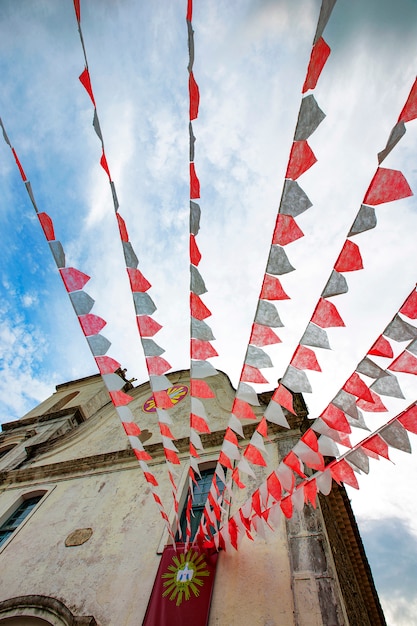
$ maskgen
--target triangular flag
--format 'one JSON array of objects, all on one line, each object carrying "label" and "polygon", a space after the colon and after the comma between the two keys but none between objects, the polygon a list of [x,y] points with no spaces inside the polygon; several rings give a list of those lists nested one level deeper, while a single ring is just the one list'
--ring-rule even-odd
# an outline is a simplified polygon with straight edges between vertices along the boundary
[{"label": "triangular flag", "polygon": [[293,142],[290,154],[289,161],[286,173],[285,178],[295,180],[299,177],[315,164],[317,160],[307,141],[303,140]]},{"label": "triangular flag", "polygon": [[414,195],[407,181],[402,173],[397,170],[388,169],[379,167],[376,172],[365,195],[364,204],[376,205],[393,201]]},{"label": "triangular flag", "polygon": [[270,327],[254,323],[252,327],[252,330],[249,343],[261,347],[267,345],[273,345],[271,344],[281,343],[280,339]]},{"label": "triangular flag", "polygon": [[412,120],[417,117],[417,78],[413,85],[405,105],[399,117],[398,121],[407,122]]},{"label": "triangular flag", "polygon": [[336,327],[345,326],[343,321],[334,304],[328,300],[321,298],[318,303],[311,319],[311,322],[322,328]]},{"label": "triangular flag", "polygon": [[294,218],[290,215],[286,215],[279,213],[277,217],[272,243],[284,246],[304,236],[302,231],[297,224]]},{"label": "triangular flag", "polygon": [[417,357],[406,351],[404,351],[398,358],[394,360],[388,368],[389,370],[398,372],[402,372],[417,375]]},{"label": "triangular flag", "polygon": [[304,93],[310,89],[314,89],[316,85],[322,70],[330,54],[330,48],[321,36],[313,46],[311,54],[306,78],[301,92]]},{"label": "triangular flag", "polygon": [[389,342],[386,338],[381,335],[376,341],[371,348],[368,353],[369,355],[378,356],[389,358],[393,358],[394,354],[391,346]]},{"label": "triangular flag", "polygon": [[316,355],[313,350],[299,344],[291,360],[291,365],[299,369],[307,369],[317,371],[321,371]]},{"label": "triangular flag", "polygon": [[341,272],[355,271],[363,269],[363,264],[362,259],[359,248],[357,245],[349,240],[346,240],[342,250],[338,258],[334,267],[334,271]]}]

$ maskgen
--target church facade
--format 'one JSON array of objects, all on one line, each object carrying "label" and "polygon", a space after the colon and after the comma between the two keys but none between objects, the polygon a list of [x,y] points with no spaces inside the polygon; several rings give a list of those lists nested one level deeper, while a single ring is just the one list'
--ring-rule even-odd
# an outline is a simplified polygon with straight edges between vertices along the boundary
[{"label": "church facade", "polygon": [[[163,549],[170,539],[100,376],[93,376],[57,386],[55,393],[18,421],[3,424],[0,440],[0,626],[72,625],[137,626],[143,622]],[[329,496],[319,498],[316,509],[309,505],[288,520],[283,515],[275,529],[243,540],[238,549],[219,552],[208,621],[209,626],[377,626],[385,623],[354,517],[345,490],[335,484]],[[133,388],[125,381],[133,402],[129,405],[142,430],[141,441],[152,457],[150,465],[159,484],[162,501],[170,504],[172,497],[149,382]],[[199,467],[208,476],[218,457],[235,392],[226,374],[220,373],[207,379],[216,396],[205,402],[212,432],[202,436],[205,450]],[[286,414],[291,429],[271,425],[267,447],[269,468],[273,469],[297,441],[308,423],[306,406],[301,395],[295,397],[296,416]],[[168,374],[173,390],[172,428],[181,457],[187,460],[189,443],[189,372],[185,370]],[[188,486],[186,462],[178,480],[180,510],[183,506]],[[224,518],[242,504],[243,493],[234,493]],[[270,396],[261,393],[255,412],[261,416]],[[256,422],[246,421],[244,437],[251,437]],[[257,480],[269,469],[258,467]],[[174,507],[166,512],[174,525]],[[246,482],[249,489],[257,482],[249,476]]]}]

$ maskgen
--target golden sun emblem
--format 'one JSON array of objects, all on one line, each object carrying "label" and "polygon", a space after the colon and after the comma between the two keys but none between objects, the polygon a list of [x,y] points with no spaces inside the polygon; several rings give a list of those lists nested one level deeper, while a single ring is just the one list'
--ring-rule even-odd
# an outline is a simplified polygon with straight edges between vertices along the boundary
[{"label": "golden sun emblem", "polygon": [[200,555],[190,549],[187,553],[181,553],[172,557],[173,564],[169,565],[166,573],[162,574],[162,578],[167,580],[162,584],[164,588],[163,597],[169,596],[169,600],[176,600],[176,605],[179,607],[183,600],[189,600],[191,596],[191,590],[196,598],[199,596],[200,590],[204,583],[203,577],[209,577],[210,573],[207,569],[204,555]]}]

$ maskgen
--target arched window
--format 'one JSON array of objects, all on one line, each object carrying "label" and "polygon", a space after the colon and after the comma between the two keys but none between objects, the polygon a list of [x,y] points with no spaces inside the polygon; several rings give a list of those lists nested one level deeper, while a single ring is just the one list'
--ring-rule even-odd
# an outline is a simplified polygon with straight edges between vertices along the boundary
[{"label": "arched window", "polygon": [[9,537],[13,534],[35,507],[42,498],[45,492],[34,495],[28,494],[28,496],[23,499],[14,511],[3,523],[0,527],[0,546],[6,542]]}]

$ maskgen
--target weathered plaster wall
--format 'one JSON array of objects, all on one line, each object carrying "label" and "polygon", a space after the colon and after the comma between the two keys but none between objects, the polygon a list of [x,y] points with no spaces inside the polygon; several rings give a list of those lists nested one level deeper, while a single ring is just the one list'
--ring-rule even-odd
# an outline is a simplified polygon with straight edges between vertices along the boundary
[{"label": "weathered plaster wall", "polygon": [[[45,489],[47,494],[10,540],[0,548],[0,602],[18,596],[46,596],[58,599],[76,615],[94,616],[100,626],[139,626],[144,616],[160,558],[159,553],[168,536],[135,458],[127,449],[127,442],[117,416],[103,394],[102,384],[93,378],[66,387],[65,392],[80,387],[80,393],[74,400],[79,408],[88,407],[89,418],[72,430],[44,445],[20,468],[0,474],[0,523],[7,517],[24,494]],[[209,626],[331,626],[346,624],[338,595],[338,584],[319,517],[311,511],[312,518],[286,525],[284,519],[274,533],[267,528],[252,541],[244,537],[238,552],[220,553],[211,609]],[[154,454],[153,470],[159,483],[163,502],[168,506],[172,499],[161,447],[155,414],[143,413],[142,406],[151,394],[149,385],[142,385],[133,391],[134,400],[130,405],[140,426],[152,435],[146,442]],[[218,397],[206,403],[213,434],[201,458],[204,462],[216,459],[233,399],[233,390],[227,377],[222,374],[209,380]],[[270,472],[299,436],[299,431],[270,428],[271,443],[267,444]],[[188,420],[189,404],[186,398],[172,410],[173,430],[177,437],[186,437],[189,431]],[[248,492],[233,492],[231,500],[232,512],[241,505],[265,474],[265,468],[255,467],[256,480],[245,475]],[[84,543],[67,547],[64,540],[77,529],[92,529],[92,536]],[[172,375],[173,384],[189,385],[189,373],[181,372]],[[177,484],[185,495],[187,470],[185,464]],[[322,605],[323,597],[335,608],[332,614]],[[188,452],[185,441],[182,454],[186,459]],[[32,412],[30,418],[39,415],[39,409]],[[174,521],[172,506],[167,512]],[[43,404],[47,407],[53,405],[51,399]]]},{"label": "weathered plaster wall", "polygon": [[[75,613],[93,615],[101,626],[137,626],[143,619],[159,560],[157,549],[161,539],[163,526],[145,483],[136,466],[76,478],[70,478],[51,484],[46,482],[10,489],[0,496],[2,510],[10,509],[18,497],[34,488],[50,489],[47,495],[0,553],[0,601],[15,596],[39,594],[56,597]],[[258,538],[255,543],[244,543],[239,553],[222,554],[219,561],[209,625],[293,625],[292,597],[288,592],[290,573],[284,530],[271,534],[267,542]],[[65,547],[65,538],[77,528],[93,528],[91,539],[79,546]],[[162,487],[161,496],[169,501],[169,487],[163,476],[164,468],[153,468]]]}]

